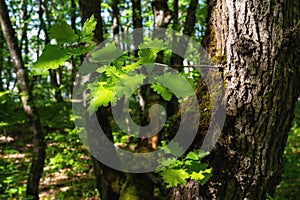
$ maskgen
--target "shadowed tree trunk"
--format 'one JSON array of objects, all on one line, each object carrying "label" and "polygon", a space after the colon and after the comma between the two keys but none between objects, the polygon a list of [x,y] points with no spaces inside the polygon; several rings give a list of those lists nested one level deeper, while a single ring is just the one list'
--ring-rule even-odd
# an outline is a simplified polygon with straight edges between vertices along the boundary
[{"label": "shadowed tree trunk", "polygon": [[273,195],[276,187],[280,182],[283,171],[283,152],[291,122],[295,103],[299,94],[299,68],[300,64],[299,55],[300,50],[299,43],[299,1],[295,0],[281,2],[277,0],[267,1],[254,0],[250,1],[217,0],[209,2],[209,26],[203,43],[212,57],[222,69],[226,88],[227,116],[221,137],[208,160],[213,169],[213,176],[206,185],[200,186],[196,183],[190,183],[186,186],[178,188],[174,194],[176,200],[203,199],[230,199],[234,200],[241,199],[265,199],[267,194]]},{"label": "shadowed tree trunk", "polygon": [[35,109],[33,100],[32,95],[32,91],[30,91],[28,75],[23,62],[21,54],[21,50],[18,44],[18,41],[10,20],[8,10],[4,0],[0,0],[0,18],[1,26],[3,33],[5,39],[6,39],[11,56],[13,60],[16,72],[18,87],[21,97],[22,104],[29,123],[29,128],[32,133],[33,137],[33,150],[32,161],[30,169],[29,177],[28,177],[26,194],[29,195],[34,196],[34,199],[38,199],[39,183],[43,170],[45,155],[45,147],[44,134],[40,122],[39,117]]},{"label": "shadowed tree trunk", "polygon": [[[132,13],[133,27],[134,29],[138,28],[142,28],[143,27],[142,23],[143,23],[142,13],[141,6],[141,1],[139,0],[132,0]],[[143,42],[143,33],[141,32],[135,32],[133,37],[134,43],[134,47],[137,48],[139,47],[137,46]],[[137,55],[137,50],[136,52],[136,57]]]},{"label": "shadowed tree trunk", "polygon": [[94,41],[97,45],[98,44],[103,41],[103,24],[101,14],[101,1],[99,0],[79,0],[80,9],[82,20],[82,24],[89,18],[90,18],[93,14],[97,22],[96,28],[94,32],[95,33],[94,37]]}]

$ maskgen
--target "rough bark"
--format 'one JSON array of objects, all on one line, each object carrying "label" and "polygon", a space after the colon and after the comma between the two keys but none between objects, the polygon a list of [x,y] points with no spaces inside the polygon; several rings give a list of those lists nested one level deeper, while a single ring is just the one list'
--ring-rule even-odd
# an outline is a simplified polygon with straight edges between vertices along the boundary
[{"label": "rough bark", "polygon": [[[190,191],[199,199],[266,199],[266,194],[273,195],[276,187],[280,182],[283,171],[283,163],[282,156],[293,114],[294,106],[299,94],[299,68],[300,64],[299,55],[300,50],[298,45],[300,41],[299,26],[295,27],[299,20],[299,2],[295,0],[282,2],[277,0],[265,1],[255,0],[251,1],[218,0],[209,2],[210,10],[208,31],[204,43],[213,59],[223,70],[223,75],[226,86],[227,117],[221,137],[208,160],[213,169],[213,176],[207,184],[200,187],[199,192]],[[190,188],[184,187],[178,193],[175,199],[193,199],[185,194]]]},{"label": "rough bark", "polygon": [[4,0],[0,0],[0,18],[1,26],[3,33],[5,39],[6,39],[11,56],[13,60],[16,71],[18,87],[21,97],[22,104],[29,123],[29,128],[32,133],[33,137],[33,150],[32,161],[30,169],[29,177],[28,177],[26,194],[34,196],[34,199],[38,199],[39,181],[42,175],[44,163],[45,155],[45,145],[44,136],[38,114],[35,109],[31,91],[29,89],[29,82],[28,75],[23,62],[21,54],[21,50],[18,45],[18,41],[14,30],[11,23],[8,12],[7,6]]}]

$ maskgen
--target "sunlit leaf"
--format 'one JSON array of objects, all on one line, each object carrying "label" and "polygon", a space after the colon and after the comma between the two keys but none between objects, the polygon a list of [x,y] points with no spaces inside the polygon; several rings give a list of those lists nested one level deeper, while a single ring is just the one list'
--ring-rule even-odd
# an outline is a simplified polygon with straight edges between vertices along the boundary
[{"label": "sunlit leaf", "polygon": [[85,21],[82,29],[82,35],[81,42],[84,43],[86,42],[89,43],[93,40],[94,36],[94,32],[93,31],[95,30],[97,22],[95,19],[94,15],[93,14],[90,18]]},{"label": "sunlit leaf", "polygon": [[167,186],[168,188],[177,186],[179,184],[183,184],[184,186],[187,182],[186,179],[189,178],[189,174],[183,169],[170,169],[163,171],[160,173],[163,179],[167,184]]},{"label": "sunlit leaf", "polygon": [[92,95],[93,97],[88,108],[88,111],[91,116],[100,106],[109,106],[107,105],[111,102],[114,95],[113,91],[110,89],[106,89],[108,88],[103,87],[103,85],[101,85],[95,90],[97,91],[92,92]]},{"label": "sunlit leaf", "polygon": [[38,58],[36,62],[33,66],[33,73],[36,75],[47,74],[48,69],[55,69],[64,64],[66,60],[68,60],[70,57],[67,50],[60,47],[61,46],[56,45],[52,45],[48,44],[44,49],[42,55]]}]

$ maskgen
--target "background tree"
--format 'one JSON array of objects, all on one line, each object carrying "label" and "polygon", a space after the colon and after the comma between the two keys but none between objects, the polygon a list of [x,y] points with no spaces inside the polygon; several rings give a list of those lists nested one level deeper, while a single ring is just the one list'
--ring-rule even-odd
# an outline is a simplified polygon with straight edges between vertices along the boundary
[{"label": "background tree", "polygon": [[38,199],[39,187],[39,182],[42,175],[44,165],[45,153],[45,149],[44,132],[43,132],[39,117],[35,109],[33,97],[30,88],[30,84],[27,71],[26,70],[22,59],[21,50],[18,44],[18,40],[15,32],[13,28],[10,20],[8,11],[7,6],[4,0],[0,0],[0,17],[1,27],[3,35],[6,40],[11,56],[13,60],[16,71],[17,77],[18,87],[22,102],[23,108],[27,117],[29,125],[33,138],[33,147],[32,162],[30,170],[29,177],[27,183],[27,195],[32,195],[36,199]]}]

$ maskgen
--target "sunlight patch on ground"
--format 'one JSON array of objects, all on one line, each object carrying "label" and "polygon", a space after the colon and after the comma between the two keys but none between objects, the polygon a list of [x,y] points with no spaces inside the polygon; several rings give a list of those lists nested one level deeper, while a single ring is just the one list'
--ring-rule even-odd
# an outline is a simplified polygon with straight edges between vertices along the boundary
[{"label": "sunlight patch on ground", "polygon": [[0,143],[5,143],[14,141],[15,139],[11,137],[7,136],[1,136],[0,139]]}]

